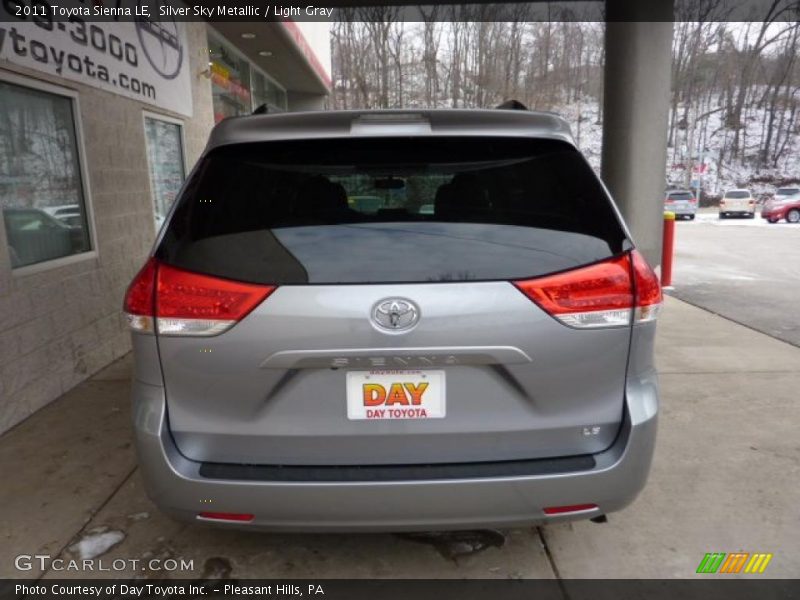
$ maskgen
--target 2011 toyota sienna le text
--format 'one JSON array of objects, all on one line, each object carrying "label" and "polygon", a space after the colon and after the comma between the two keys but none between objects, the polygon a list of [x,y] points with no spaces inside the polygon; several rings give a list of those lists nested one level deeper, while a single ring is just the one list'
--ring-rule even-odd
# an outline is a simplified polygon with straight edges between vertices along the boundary
[{"label": "2011 toyota sienna le text", "polygon": [[207,147],[180,194],[148,260],[131,284],[124,301],[135,353],[133,412],[139,462],[149,495],[162,510],[178,518],[248,528],[325,531],[448,529],[519,525],[599,516],[630,504],[645,483],[654,446],[658,400],[653,348],[656,320],[662,297],[658,280],[634,245],[611,199],[573,143],[567,124],[555,115],[509,110],[443,110],[408,112],[338,112],[249,116],[225,120],[214,128]]}]

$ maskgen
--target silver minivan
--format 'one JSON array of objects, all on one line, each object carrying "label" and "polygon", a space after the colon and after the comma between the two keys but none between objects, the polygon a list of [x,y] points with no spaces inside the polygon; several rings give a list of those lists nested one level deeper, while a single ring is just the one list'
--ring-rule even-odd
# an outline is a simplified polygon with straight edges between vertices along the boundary
[{"label": "silver minivan", "polygon": [[[134,345],[133,416],[140,468],[150,497],[163,511],[179,519],[242,528],[305,531],[429,530],[512,526],[598,517],[629,505],[646,482],[656,434],[658,390],[653,351],[656,320],[662,299],[659,281],[636,248],[609,195],[574,144],[567,123],[553,114],[508,110],[423,110],[297,113],[230,118],[217,125],[200,160],[188,178],[147,261],[129,287],[124,304]],[[381,198],[363,211],[351,197]]]},{"label": "silver minivan", "polygon": [[664,208],[665,212],[670,212],[674,213],[676,218],[694,220],[697,212],[698,203],[693,193],[688,190],[668,190],[665,197]]}]

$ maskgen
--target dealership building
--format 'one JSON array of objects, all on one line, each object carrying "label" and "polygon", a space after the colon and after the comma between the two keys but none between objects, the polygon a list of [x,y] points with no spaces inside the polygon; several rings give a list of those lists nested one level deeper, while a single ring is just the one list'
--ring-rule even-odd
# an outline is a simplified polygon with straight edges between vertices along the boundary
[{"label": "dealership building", "polygon": [[95,22],[77,20],[57,22],[17,17],[0,9],[0,202],[5,227],[0,227],[0,432],[5,431],[130,350],[129,335],[120,313],[126,286],[143,262],[180,186],[197,159],[215,122],[258,109],[270,112],[325,109],[330,86],[329,23],[267,22],[184,22],[147,20]]}]

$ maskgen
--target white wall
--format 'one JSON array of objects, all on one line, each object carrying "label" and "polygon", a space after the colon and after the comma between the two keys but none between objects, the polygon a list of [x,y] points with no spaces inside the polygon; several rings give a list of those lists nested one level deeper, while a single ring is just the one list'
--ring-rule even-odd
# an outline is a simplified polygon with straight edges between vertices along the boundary
[{"label": "white wall", "polygon": [[302,32],[310,46],[325,69],[329,78],[331,75],[332,68],[330,34],[331,36],[331,25],[328,21],[322,22],[303,22],[297,21],[296,24]]}]

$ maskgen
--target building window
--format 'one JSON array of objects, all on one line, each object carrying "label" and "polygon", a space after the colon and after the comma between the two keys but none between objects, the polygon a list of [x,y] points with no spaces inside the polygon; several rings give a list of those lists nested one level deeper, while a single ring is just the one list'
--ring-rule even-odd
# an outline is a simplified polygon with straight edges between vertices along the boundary
[{"label": "building window", "polygon": [[265,76],[258,72],[253,72],[252,83],[253,109],[254,109],[266,103],[269,112],[281,112],[287,110],[286,92]]},{"label": "building window", "polygon": [[250,67],[248,61],[242,58],[227,44],[215,38],[209,38],[210,66],[215,123],[227,117],[248,114],[252,111],[250,80]]},{"label": "building window", "polygon": [[78,148],[73,100],[67,97],[0,81],[0,199],[12,269],[89,251],[91,247]]},{"label": "building window", "polygon": [[285,90],[243,56],[231,45],[216,35],[209,34],[209,69],[211,76],[214,118],[216,123],[227,117],[249,114],[262,104],[266,104],[269,112],[281,112],[287,110],[287,96]]},{"label": "building window", "polygon": [[161,226],[185,178],[184,159],[181,125],[158,118],[145,116],[145,134],[151,187],[154,205],[154,212],[157,228]]}]

